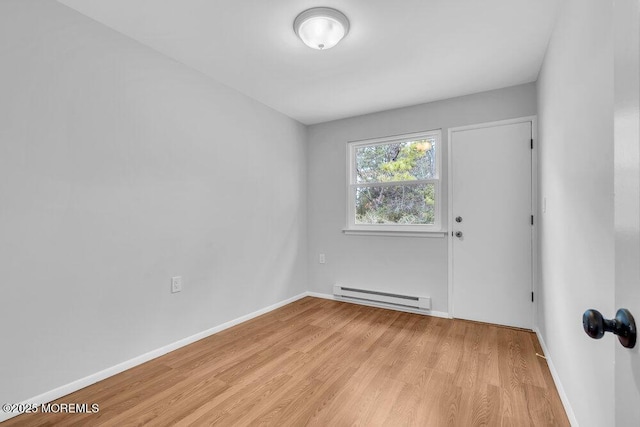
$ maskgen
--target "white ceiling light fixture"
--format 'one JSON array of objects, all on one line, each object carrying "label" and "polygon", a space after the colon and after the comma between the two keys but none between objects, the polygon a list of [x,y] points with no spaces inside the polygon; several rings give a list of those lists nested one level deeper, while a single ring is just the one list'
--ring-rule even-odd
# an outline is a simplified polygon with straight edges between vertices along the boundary
[{"label": "white ceiling light fixture", "polygon": [[341,12],[335,9],[323,7],[318,7],[306,10],[299,14],[294,21],[294,31],[303,42],[309,47],[320,50],[325,50],[335,46],[338,42],[348,34],[349,28],[349,22],[346,16]]}]

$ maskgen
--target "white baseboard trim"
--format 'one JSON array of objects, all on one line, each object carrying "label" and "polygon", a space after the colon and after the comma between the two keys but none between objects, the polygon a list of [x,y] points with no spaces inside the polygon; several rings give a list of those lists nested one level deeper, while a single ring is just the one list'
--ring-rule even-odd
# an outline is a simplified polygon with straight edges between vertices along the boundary
[{"label": "white baseboard trim", "polygon": [[[80,379],[54,389],[23,401],[19,404],[27,404],[38,405],[45,404],[117,374],[197,341],[256,317],[308,296],[308,291],[248,314],[164,346]],[[0,410],[0,423],[16,416],[21,413],[7,413]]]},{"label": "white baseboard trim", "polygon": [[534,330],[540,343],[548,366],[567,416],[572,427],[578,427],[579,425],[572,407],[560,380],[558,373],[551,359],[550,354],[538,327],[535,327]]},{"label": "white baseboard trim", "polygon": [[306,292],[308,296],[356,304],[380,308],[390,309],[400,311],[411,313],[431,316],[450,319],[451,317],[448,313],[444,312],[436,311],[431,310],[427,311],[409,308],[395,307],[391,307],[387,305],[379,303],[374,302],[362,301],[358,301],[349,299],[345,299],[334,296],[336,295],[314,292]]}]

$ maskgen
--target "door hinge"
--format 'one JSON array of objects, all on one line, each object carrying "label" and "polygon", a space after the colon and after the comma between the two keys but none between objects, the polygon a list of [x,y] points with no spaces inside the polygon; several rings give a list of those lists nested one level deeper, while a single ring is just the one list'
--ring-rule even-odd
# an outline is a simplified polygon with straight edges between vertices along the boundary
[{"label": "door hinge", "polygon": [[531,138],[530,141],[530,146],[532,150],[533,148],[533,138]]},{"label": "door hinge", "polygon": [[534,292],[531,292],[531,302],[534,302]]},{"label": "door hinge", "polygon": [[531,219],[530,222],[531,220],[531,225],[534,225],[534,215],[531,215]]}]

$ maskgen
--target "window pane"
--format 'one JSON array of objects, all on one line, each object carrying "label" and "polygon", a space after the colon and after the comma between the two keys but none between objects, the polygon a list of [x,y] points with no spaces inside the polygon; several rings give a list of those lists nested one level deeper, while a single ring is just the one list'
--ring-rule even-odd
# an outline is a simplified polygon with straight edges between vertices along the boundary
[{"label": "window pane", "polygon": [[416,184],[414,185],[370,187],[356,187],[355,201],[356,211],[355,224],[404,224],[429,225],[434,224],[435,184]]},{"label": "window pane", "polygon": [[430,179],[436,177],[436,164],[435,137],[417,140],[378,145],[372,145],[359,147],[355,149],[356,175],[356,183],[391,182]]}]

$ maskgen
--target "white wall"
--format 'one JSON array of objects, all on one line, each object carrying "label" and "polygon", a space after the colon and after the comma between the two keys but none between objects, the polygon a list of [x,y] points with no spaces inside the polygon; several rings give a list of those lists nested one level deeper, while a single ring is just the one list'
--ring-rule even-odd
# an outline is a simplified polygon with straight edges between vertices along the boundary
[{"label": "white wall", "polygon": [[[446,149],[448,128],[536,114],[535,84],[524,85],[384,112],[310,126],[308,136],[308,252],[309,290],[331,295],[333,285],[337,283],[354,286],[366,286],[390,291],[416,293],[432,297],[433,311],[447,312],[447,238],[365,236],[343,235],[342,230],[346,224],[346,144],[350,141],[442,128],[443,219],[446,227],[447,162]],[[318,253],[326,253],[326,264],[318,264]]]},{"label": "white wall", "polygon": [[[0,4],[0,269],[1,273],[0,322],[2,329],[0,356],[0,402],[18,402],[178,340],[306,291],[306,151],[304,126],[51,0],[3,0]],[[170,276],[183,276],[184,292],[170,295]]]},{"label": "white wall", "polygon": [[581,317],[586,308],[596,308],[608,317],[614,315],[613,157],[613,58],[611,16],[611,1],[593,0],[567,0],[563,5],[538,81],[540,197],[546,199],[546,212],[538,214],[540,239],[539,328],[579,424],[584,427],[614,425],[613,381],[613,335],[609,334],[600,341],[591,340],[582,330]]}]

